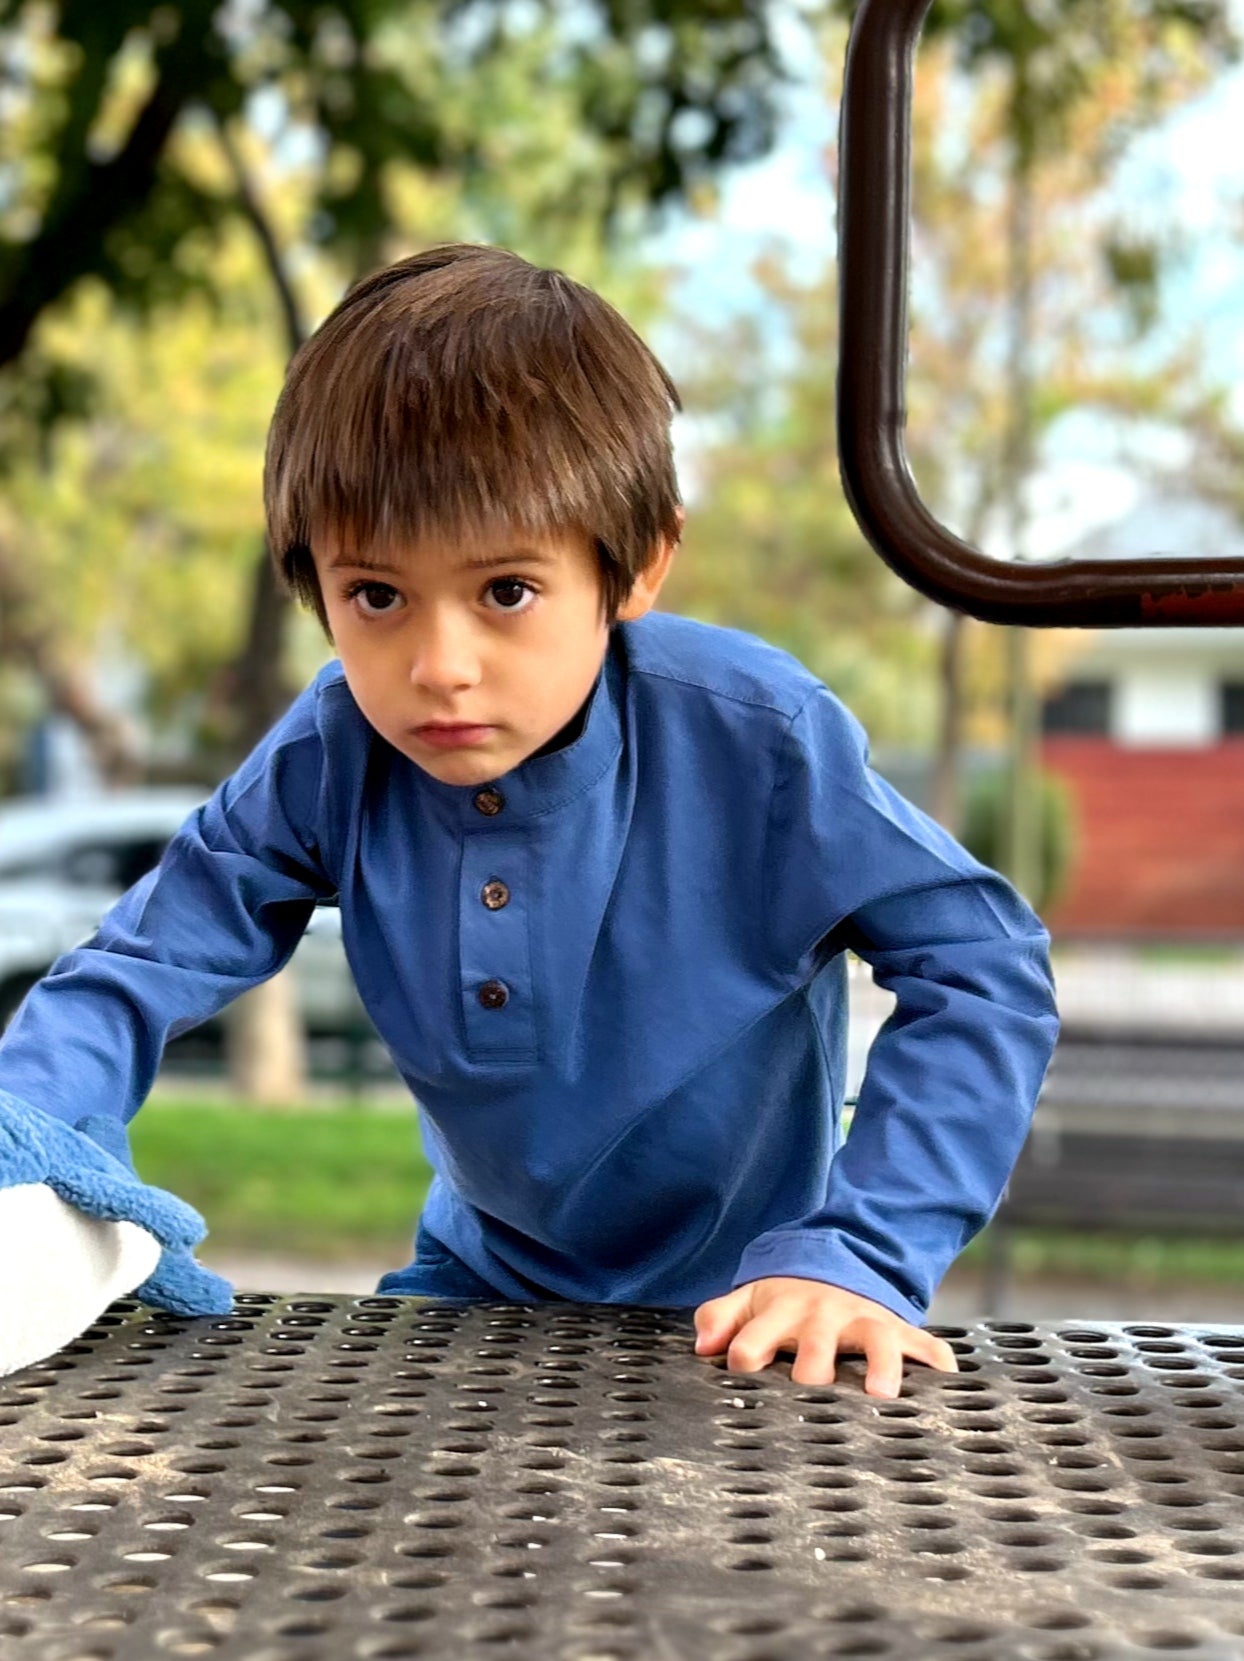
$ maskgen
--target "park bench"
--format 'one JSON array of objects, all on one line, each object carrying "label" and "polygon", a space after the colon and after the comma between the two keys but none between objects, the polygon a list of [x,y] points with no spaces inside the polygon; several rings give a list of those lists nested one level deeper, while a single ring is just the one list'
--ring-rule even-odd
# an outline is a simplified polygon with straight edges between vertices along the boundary
[{"label": "park bench", "polygon": [[1027,1144],[1012,1177],[999,1219],[1009,1225],[1046,1224],[1086,1229],[1109,1228],[1190,1233],[1237,1232],[1244,1217],[1244,1037],[1072,1029],[1061,1035]]},{"label": "park bench", "polygon": [[1143,1031],[1098,1026],[1063,1028],[1030,1134],[986,1238],[988,1249],[983,1306],[991,1314],[1006,1309],[1014,1231],[1027,1226],[1154,1235],[1238,1235],[1244,1215],[1244,1034]]}]

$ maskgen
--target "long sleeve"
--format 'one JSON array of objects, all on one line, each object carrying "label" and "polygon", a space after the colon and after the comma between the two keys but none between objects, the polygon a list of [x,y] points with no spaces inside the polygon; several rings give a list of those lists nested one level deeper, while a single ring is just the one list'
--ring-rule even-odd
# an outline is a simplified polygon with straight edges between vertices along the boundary
[{"label": "long sleeve", "polygon": [[0,1044],[0,1188],[42,1180],[84,1212],[148,1226],[168,1249],[161,1267],[143,1289],[155,1301],[189,1310],[221,1300],[223,1284],[189,1262],[187,1248],[203,1235],[202,1221],[189,1207],[142,1184],[133,1174],[125,1128],[149,1092],[168,1038],[193,1027],[281,968],[296,947],[317,900],[335,892],[314,838],[321,819],[322,753],[315,727],[312,687],[241,767],[177,832],[158,867],[118,901],[89,941],[62,957],[28,996]]},{"label": "long sleeve", "polygon": [[823,1207],[759,1236],[745,1249],[735,1284],[771,1275],[796,1275],[844,1286],[918,1322],[949,1263],[992,1214],[1022,1146],[1057,1032],[1046,931],[1016,892],[868,769],[863,731],[831,694],[821,691],[809,698],[790,726],[773,799],[770,826],[770,915],[775,963],[798,984],[808,981],[829,953],[847,943],[872,966],[877,982],[896,995],[896,1008],[874,1044],[849,1134],[832,1163]]}]

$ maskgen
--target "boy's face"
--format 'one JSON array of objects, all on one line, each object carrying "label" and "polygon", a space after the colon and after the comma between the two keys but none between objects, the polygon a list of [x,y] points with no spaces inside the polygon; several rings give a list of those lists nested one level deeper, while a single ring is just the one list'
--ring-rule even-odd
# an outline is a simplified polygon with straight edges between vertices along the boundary
[{"label": "boy's face", "polygon": [[[466,542],[437,537],[383,549],[353,547],[348,538],[328,537],[311,549],[330,628],[352,694],[369,723],[394,747],[443,783],[470,787],[499,777],[538,751],[572,720],[592,690],[609,641],[596,556],[585,535],[568,532],[507,532]],[[619,613],[619,620],[634,619],[651,608],[668,567],[672,546],[662,545]]]}]

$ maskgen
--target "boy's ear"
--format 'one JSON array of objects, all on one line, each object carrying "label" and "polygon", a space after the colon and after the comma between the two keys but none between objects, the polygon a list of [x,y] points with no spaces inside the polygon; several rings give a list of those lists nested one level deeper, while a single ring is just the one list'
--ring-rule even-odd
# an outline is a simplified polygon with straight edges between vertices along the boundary
[{"label": "boy's ear", "polygon": [[[637,576],[628,597],[618,608],[615,621],[633,621],[647,614],[655,604],[670,568],[674,553],[678,545],[679,536],[660,538],[648,563]],[[678,511],[679,534],[685,520],[685,511],[680,507]]]}]

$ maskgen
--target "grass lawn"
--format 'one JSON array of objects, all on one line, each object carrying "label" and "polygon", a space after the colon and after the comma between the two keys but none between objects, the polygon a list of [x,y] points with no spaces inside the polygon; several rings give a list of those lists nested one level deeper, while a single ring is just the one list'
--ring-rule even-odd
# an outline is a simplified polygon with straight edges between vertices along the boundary
[{"label": "grass lawn", "polygon": [[[420,1149],[413,1107],[340,1102],[277,1111],[234,1101],[180,1095],[167,1100],[155,1095],[133,1123],[131,1134],[137,1167],[144,1178],[181,1196],[205,1214],[217,1249],[265,1251],[335,1260],[379,1256],[403,1262],[432,1173]],[[1136,1287],[1179,1284],[1244,1285],[1244,1243],[1222,1238],[1144,1237],[1029,1229],[1015,1232],[1011,1273],[1017,1278],[1086,1276]],[[986,1246],[980,1239],[967,1249],[966,1262],[978,1261]]]},{"label": "grass lawn", "polygon": [[136,1165],[144,1180],[171,1190],[204,1213],[216,1248],[277,1252],[325,1259],[380,1255],[404,1262],[432,1173],[420,1149],[413,1105],[396,1111],[346,1103],[276,1111],[243,1103],[180,1096],[169,1101],[153,1096],[132,1124],[131,1139]]}]

